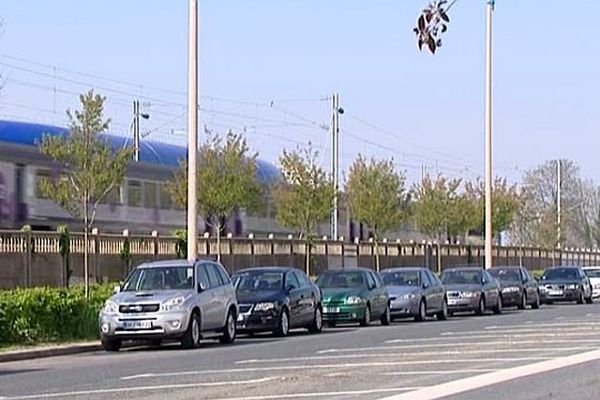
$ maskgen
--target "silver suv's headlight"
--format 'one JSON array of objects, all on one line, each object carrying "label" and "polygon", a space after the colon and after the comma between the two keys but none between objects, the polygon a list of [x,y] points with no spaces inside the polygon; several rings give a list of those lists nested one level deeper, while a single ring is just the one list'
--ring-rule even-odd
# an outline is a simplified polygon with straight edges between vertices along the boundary
[{"label": "silver suv's headlight", "polygon": [[578,288],[578,285],[576,284],[569,284],[564,287],[568,290],[573,290]]},{"label": "silver suv's headlight", "polygon": [[416,295],[413,293],[409,293],[405,294],[398,296],[399,299],[407,300],[416,298]]},{"label": "silver suv's headlight", "polygon": [[480,294],[479,292],[465,291],[461,293],[463,297],[470,298],[474,298],[479,296]]},{"label": "silver suv's headlight", "polygon": [[103,308],[103,312],[106,314],[116,314],[118,311],[118,305],[113,301],[109,299],[109,300],[106,301]]},{"label": "silver suv's headlight", "polygon": [[177,298],[173,298],[166,301],[161,304],[161,311],[175,311],[181,309],[182,306],[185,301],[185,297],[175,297]]},{"label": "silver suv's headlight", "polygon": [[503,288],[502,291],[504,293],[510,293],[519,292],[520,290],[520,288],[518,287],[505,287],[507,288]]},{"label": "silver suv's headlight", "polygon": [[254,307],[254,311],[269,311],[275,308],[275,303],[271,302],[259,302],[261,303],[256,303],[256,305]]}]

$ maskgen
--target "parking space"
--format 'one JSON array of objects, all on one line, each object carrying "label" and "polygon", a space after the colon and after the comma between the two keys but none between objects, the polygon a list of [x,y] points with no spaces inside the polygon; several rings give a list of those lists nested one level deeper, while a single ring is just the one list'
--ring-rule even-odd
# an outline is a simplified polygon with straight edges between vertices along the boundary
[{"label": "parking space", "polygon": [[[175,348],[129,350],[116,354],[97,353],[83,357],[68,357],[0,365],[0,394],[6,399],[63,398],[99,398],[161,399],[168,393],[171,399],[284,399],[289,398],[374,399],[403,394],[410,396],[418,391],[448,382],[510,370],[515,367],[533,365],[595,350],[600,343],[600,306],[552,305],[537,311],[510,311],[500,316],[489,314],[482,317],[459,315],[447,321],[399,322],[387,327],[377,325],[366,328],[344,326],[316,335],[297,333],[287,339],[276,339],[261,335],[250,338],[240,338],[235,346],[229,347],[207,344],[198,350],[182,351]],[[20,381],[37,378],[40,386],[19,386]],[[9,375],[9,370],[33,370]]]}]

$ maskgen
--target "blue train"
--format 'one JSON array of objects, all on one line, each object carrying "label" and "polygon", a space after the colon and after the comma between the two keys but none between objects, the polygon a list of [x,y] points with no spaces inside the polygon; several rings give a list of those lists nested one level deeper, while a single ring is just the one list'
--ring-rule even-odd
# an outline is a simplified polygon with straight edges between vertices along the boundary
[{"label": "blue train", "polygon": [[[60,170],[49,159],[40,154],[37,145],[44,134],[57,135],[67,133],[65,128],[34,123],[0,120],[0,229],[15,229],[27,224],[38,230],[55,230],[57,225],[67,223],[73,230],[81,227],[79,220],[74,218],[49,199],[45,198],[38,189],[40,179],[56,176]],[[122,185],[109,194],[98,210],[96,224],[102,232],[120,232],[127,228],[130,232],[147,234],[153,231],[168,233],[185,225],[185,211],[175,206],[165,188],[165,182],[171,178],[180,161],[187,157],[186,147],[150,141],[141,141],[140,146],[139,162],[131,162]],[[286,233],[275,221],[273,208],[267,198],[267,207],[254,216],[241,212],[228,222],[228,231],[236,236],[249,232],[258,233]],[[279,170],[271,164],[260,159],[257,163],[257,177],[262,184],[273,184],[280,178]],[[130,139],[120,136],[106,135],[112,146],[119,147],[130,143]]]}]

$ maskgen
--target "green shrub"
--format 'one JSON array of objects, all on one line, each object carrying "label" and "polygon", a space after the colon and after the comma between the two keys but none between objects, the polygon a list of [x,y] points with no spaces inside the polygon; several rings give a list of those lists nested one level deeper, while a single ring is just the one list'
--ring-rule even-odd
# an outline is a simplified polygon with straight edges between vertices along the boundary
[{"label": "green shrub", "polygon": [[43,287],[0,291],[0,345],[13,344],[32,344],[44,342],[60,342],[74,340],[93,339],[98,337],[97,316],[106,299],[112,294],[113,285],[98,285],[91,287],[90,299],[86,301],[83,286],[76,286],[66,289],[49,288]]}]

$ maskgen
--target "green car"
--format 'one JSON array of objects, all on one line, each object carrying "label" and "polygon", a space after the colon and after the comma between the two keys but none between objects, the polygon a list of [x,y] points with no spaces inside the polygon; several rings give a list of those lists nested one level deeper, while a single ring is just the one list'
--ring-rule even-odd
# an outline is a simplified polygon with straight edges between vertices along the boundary
[{"label": "green car", "polygon": [[335,326],[336,323],[357,322],[366,327],[374,320],[380,320],[383,325],[390,325],[390,311],[388,294],[379,274],[369,269],[363,268],[352,268],[354,269],[332,270],[328,271],[319,276],[316,282],[322,291],[323,320],[330,326]]}]

